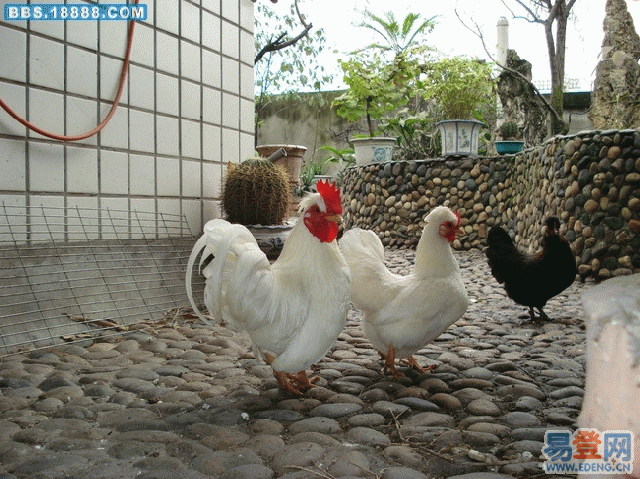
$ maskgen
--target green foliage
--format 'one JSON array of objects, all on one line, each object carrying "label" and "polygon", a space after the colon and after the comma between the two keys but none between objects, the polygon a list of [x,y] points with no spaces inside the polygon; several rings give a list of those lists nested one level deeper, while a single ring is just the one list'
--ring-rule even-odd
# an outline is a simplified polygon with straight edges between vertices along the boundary
[{"label": "green foliage", "polygon": [[395,114],[394,118],[385,119],[380,125],[380,129],[390,136],[398,137],[399,143],[399,152],[398,156],[403,160],[415,160],[435,157],[440,148],[440,142],[439,137],[435,133],[435,119],[425,111],[414,113],[407,109],[402,109]]},{"label": "green foliage", "polygon": [[499,128],[499,133],[503,140],[514,139],[519,136],[519,130],[518,126],[516,122],[511,120],[509,120],[502,123]]},{"label": "green foliage", "polygon": [[397,20],[392,11],[385,12],[383,17],[374,14],[367,9],[363,13],[365,20],[358,25],[380,34],[386,43],[373,43],[366,48],[383,52],[390,52],[396,55],[411,50],[417,54],[419,49],[426,47],[424,35],[432,31],[435,25],[435,17],[426,19],[419,23],[422,15],[414,13],[409,13],[400,24]]},{"label": "green foliage", "polygon": [[290,198],[289,185],[289,177],[283,168],[275,166],[272,162],[265,159],[249,159],[238,165],[230,164],[227,171],[223,191],[222,206],[229,222],[247,225],[261,224],[266,225],[280,225],[286,217]]},{"label": "green foliage", "polygon": [[342,149],[338,149],[332,146],[323,146],[319,149],[331,153],[331,156],[327,157],[324,161],[325,164],[330,163],[334,163],[339,164],[345,167],[352,166],[355,162],[354,149],[350,147]]},{"label": "green foliage", "polygon": [[[267,53],[254,67],[257,117],[260,117],[260,112],[275,94],[283,93],[296,94],[301,91],[320,90],[321,86],[332,81],[332,76],[318,61],[318,57],[325,49],[326,41],[324,29],[310,29],[308,34],[289,47],[273,52]],[[257,2],[255,9],[255,32],[254,36],[256,52],[261,51],[264,46],[279,39],[284,42],[291,40],[304,30],[295,11],[295,6],[292,2],[289,14],[280,15],[275,11],[272,5],[265,2]],[[298,6],[302,5],[304,0],[298,0]]]},{"label": "green foliage", "polygon": [[406,105],[410,98],[415,97],[419,87],[419,79],[423,58],[429,49],[424,43],[424,35],[432,30],[434,24],[433,19],[425,20],[418,24],[421,15],[409,13],[401,25],[389,11],[383,17],[377,16],[367,10],[364,13],[366,20],[360,25],[380,33],[386,44],[375,43],[362,50],[351,53],[349,59],[339,61],[348,90],[333,101],[333,105],[338,115],[350,121],[357,121],[366,116],[370,135],[374,135],[373,119],[378,120],[388,113]]},{"label": "green foliage", "polygon": [[323,165],[327,166],[330,164],[338,165],[340,168],[335,175],[335,179],[338,185],[342,185],[342,181],[345,173],[345,168],[353,165],[356,163],[354,149],[350,147],[339,149],[332,146],[323,146],[319,149],[331,153],[331,155],[323,160]]},{"label": "green foliage", "polygon": [[452,57],[427,64],[425,68],[426,77],[424,81],[424,97],[432,99],[437,103],[447,119],[480,119],[480,107],[484,104],[493,100],[493,93],[495,89],[495,80],[491,75],[492,69],[490,64],[480,60],[463,57]]},{"label": "green foliage", "polygon": [[344,80],[348,87],[347,91],[333,101],[337,115],[351,121],[357,121],[366,116],[370,129],[370,135],[373,136],[374,132],[371,119],[379,120],[386,114],[406,104],[411,95],[410,90],[415,87],[415,82],[420,71],[418,59],[406,59],[404,54],[400,54],[391,62],[384,62],[379,55],[374,55],[363,61],[356,58],[340,61],[340,65],[344,73]]},{"label": "green foliage", "polygon": [[324,175],[326,168],[323,162],[313,161],[309,163],[304,165],[301,169],[300,181],[303,187],[310,187],[313,182],[313,178],[318,175]]}]

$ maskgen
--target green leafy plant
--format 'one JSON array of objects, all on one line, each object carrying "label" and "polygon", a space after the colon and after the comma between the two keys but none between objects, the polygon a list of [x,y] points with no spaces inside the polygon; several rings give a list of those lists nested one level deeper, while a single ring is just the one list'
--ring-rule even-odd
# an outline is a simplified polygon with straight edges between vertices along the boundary
[{"label": "green leafy plant", "polygon": [[300,182],[303,188],[305,187],[309,187],[312,185],[314,177],[318,175],[324,175],[326,168],[323,162],[312,161],[301,168]]},{"label": "green leafy plant", "polygon": [[421,14],[413,13],[408,13],[401,23],[397,21],[393,12],[389,11],[384,13],[383,16],[379,16],[366,9],[363,13],[364,20],[358,25],[371,30],[383,37],[385,43],[374,43],[368,46],[367,49],[374,49],[383,52],[389,52],[395,55],[412,50],[417,53],[417,49],[426,47],[425,38],[424,34],[429,33],[435,26],[435,16],[421,21]]},{"label": "green leafy plant", "polygon": [[353,165],[356,163],[354,149],[350,147],[339,149],[332,146],[323,146],[319,149],[331,153],[331,155],[323,160],[324,165],[334,164],[339,166],[339,170],[334,175],[336,181],[338,185],[341,185],[345,172],[345,168]]},{"label": "green leafy plant", "polygon": [[439,137],[434,133],[436,120],[426,111],[422,111],[418,113],[414,113],[407,109],[402,109],[396,113],[394,118],[385,119],[380,125],[380,129],[390,136],[394,136],[398,138],[399,157],[403,160],[411,160],[422,159],[436,156],[436,152],[439,151]]},{"label": "green leafy plant", "polygon": [[481,119],[480,107],[488,102],[493,101],[493,94],[495,87],[495,81],[491,74],[492,70],[491,64],[480,60],[463,57],[453,57],[426,64],[424,69],[426,76],[423,83],[424,98],[434,100],[446,119]]},{"label": "green leafy plant", "polygon": [[374,136],[375,130],[372,120],[379,120],[386,114],[406,104],[409,97],[408,91],[410,84],[417,76],[419,72],[419,66],[417,60],[406,60],[401,57],[396,59],[391,63],[387,63],[377,54],[365,60],[354,58],[339,61],[344,74],[344,82],[348,85],[348,90],[333,101],[337,115],[350,121],[359,121],[362,117],[366,118],[370,136]]},{"label": "green leafy plant", "polygon": [[333,101],[337,115],[353,122],[366,118],[370,136],[374,136],[375,130],[372,120],[378,120],[388,113],[404,106],[418,92],[420,83],[421,63],[429,47],[424,44],[424,35],[434,27],[433,19],[420,21],[420,14],[408,14],[402,22],[398,22],[392,13],[388,12],[381,17],[365,10],[365,21],[360,25],[374,31],[382,36],[385,43],[374,43],[364,49],[351,53],[349,59],[339,61],[348,90]]},{"label": "green leafy plant", "polygon": [[342,149],[338,149],[332,146],[323,146],[319,149],[331,153],[331,156],[327,157],[324,161],[325,164],[330,163],[341,164],[344,168],[355,164],[354,149],[350,147]]}]

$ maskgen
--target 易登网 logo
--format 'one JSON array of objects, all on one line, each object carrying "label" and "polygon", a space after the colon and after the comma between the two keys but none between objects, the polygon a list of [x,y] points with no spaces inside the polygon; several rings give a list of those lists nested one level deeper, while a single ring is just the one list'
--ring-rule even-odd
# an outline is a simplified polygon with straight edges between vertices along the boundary
[{"label": "\u6613\u767b\u7f51 logo", "polygon": [[545,445],[541,451],[547,459],[543,464],[543,468],[547,474],[600,474],[604,473],[613,474],[629,474],[633,472],[634,434],[629,430],[612,430],[602,431],[592,428],[581,428],[573,432],[566,430],[549,430],[545,432]]}]

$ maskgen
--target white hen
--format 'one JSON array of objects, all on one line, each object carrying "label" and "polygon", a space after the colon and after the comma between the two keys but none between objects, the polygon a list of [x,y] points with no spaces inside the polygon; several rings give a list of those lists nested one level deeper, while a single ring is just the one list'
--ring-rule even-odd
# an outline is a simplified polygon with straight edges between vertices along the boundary
[{"label": "white hen", "polygon": [[345,233],[339,243],[351,270],[351,298],[355,306],[364,312],[364,333],[385,360],[384,367],[397,376],[402,375],[395,370],[394,358],[407,358],[409,364],[420,371],[424,371],[411,355],[433,340],[464,314],[468,306],[468,299],[457,262],[452,253],[449,243],[454,240],[460,225],[460,217],[447,207],[440,206],[433,209],[425,219],[426,224],[416,250],[415,265],[410,275],[402,276],[390,272],[383,263],[384,255],[383,245],[377,235],[369,230],[353,229]]},{"label": "white hen", "polygon": [[[271,365],[280,387],[296,394],[311,386],[305,370],[324,356],[345,326],[349,303],[349,270],[335,240],[342,211],[339,190],[332,184],[321,182],[317,184],[318,193],[310,194],[300,203],[301,217],[291,232],[278,259],[272,265],[258,246],[255,239],[246,227],[219,219],[209,221],[204,228],[204,234],[195,244],[188,262],[186,286],[192,306],[200,318],[206,320],[194,304],[191,285],[191,273],[197,256],[202,251],[200,267],[205,278],[205,304],[211,315],[236,330],[246,330],[252,339],[254,351]],[[212,257],[211,261],[202,269],[203,262]]]}]

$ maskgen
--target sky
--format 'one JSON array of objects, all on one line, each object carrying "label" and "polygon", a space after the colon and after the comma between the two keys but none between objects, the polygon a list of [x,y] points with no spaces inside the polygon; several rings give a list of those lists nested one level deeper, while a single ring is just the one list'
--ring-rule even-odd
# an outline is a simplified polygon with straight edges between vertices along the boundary
[{"label": "sky", "polygon": [[[322,61],[325,67],[335,66],[338,78],[337,58],[344,57],[344,52],[349,52],[370,43],[375,37],[367,30],[353,25],[363,18],[360,13],[366,6],[377,15],[390,10],[401,20],[410,12],[420,13],[424,19],[436,16],[437,25],[428,37],[429,43],[445,55],[463,55],[489,59],[478,37],[465,28],[455,15],[456,8],[468,26],[477,23],[482,29],[488,49],[495,55],[495,46],[497,42],[496,24],[501,16],[505,16],[509,22],[509,48],[514,49],[520,57],[533,63],[533,82],[548,81],[550,77],[547,48],[543,26],[515,18],[503,3],[510,5],[514,13],[523,14],[524,10],[512,0],[465,0],[321,0],[308,0],[301,4],[301,10],[313,24],[315,28],[323,28],[329,45]],[[570,19],[567,31],[567,43],[565,79],[578,79],[579,90],[589,90],[592,84],[604,34],[603,27],[606,0],[577,0],[573,9],[574,17]],[[633,18],[637,30],[640,26],[640,1],[627,0],[627,7]],[[290,1],[281,0],[273,7],[289,9]],[[341,87],[339,78],[332,87]],[[339,50],[339,54],[333,54],[332,50]]]}]

